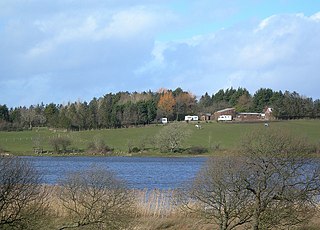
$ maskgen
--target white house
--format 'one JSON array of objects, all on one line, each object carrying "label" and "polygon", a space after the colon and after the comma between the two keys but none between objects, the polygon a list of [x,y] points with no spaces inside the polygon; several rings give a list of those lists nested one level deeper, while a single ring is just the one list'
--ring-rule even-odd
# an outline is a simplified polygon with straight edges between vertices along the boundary
[{"label": "white house", "polygon": [[189,115],[185,116],[185,121],[198,121],[199,119],[199,117],[198,116],[194,116]]}]

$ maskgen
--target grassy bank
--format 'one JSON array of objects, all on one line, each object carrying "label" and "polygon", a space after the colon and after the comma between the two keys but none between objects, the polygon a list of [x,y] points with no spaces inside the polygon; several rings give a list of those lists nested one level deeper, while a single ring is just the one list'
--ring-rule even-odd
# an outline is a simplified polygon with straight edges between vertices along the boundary
[{"label": "grassy bank", "polygon": [[[162,124],[142,127],[117,129],[95,130],[89,130],[77,132],[67,132],[63,130],[59,130],[43,128],[35,128],[31,131],[11,132],[0,132],[0,149],[12,154],[23,155],[32,155],[34,147],[38,145],[45,151],[52,152],[53,150],[49,140],[58,136],[65,136],[70,138],[72,144],[69,148],[75,152],[84,154],[89,144],[96,137],[103,139],[107,145],[114,149],[114,152],[121,155],[128,153],[129,147],[137,147],[141,149],[150,149],[139,155],[161,155],[152,148],[156,134],[163,128]],[[238,144],[240,139],[243,134],[251,130],[258,128],[264,129],[264,123],[219,123],[214,122],[210,123],[201,123],[201,129],[197,129],[194,123],[187,124],[191,134],[183,144],[184,148],[195,146],[200,146],[210,149],[227,150],[231,150]],[[308,138],[312,143],[320,143],[320,120],[294,120],[292,121],[280,121],[270,123],[270,127],[276,127],[287,130],[293,134]]]}]

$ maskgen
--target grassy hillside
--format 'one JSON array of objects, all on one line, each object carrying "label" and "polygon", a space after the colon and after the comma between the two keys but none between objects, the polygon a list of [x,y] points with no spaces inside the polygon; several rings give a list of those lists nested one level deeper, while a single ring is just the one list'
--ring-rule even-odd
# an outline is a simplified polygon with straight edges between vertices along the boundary
[{"label": "grassy hillside", "polygon": [[[162,124],[157,126],[151,126],[135,128],[114,129],[104,130],[98,130],[75,132],[67,132],[59,130],[50,130],[46,128],[35,128],[31,131],[15,132],[0,132],[0,148],[8,152],[21,155],[33,153],[33,148],[38,141],[45,151],[52,151],[52,147],[49,143],[51,138],[58,136],[66,136],[70,138],[72,142],[72,148],[81,151],[85,150],[90,142],[96,137],[103,139],[107,145],[115,149],[116,152],[121,153],[128,152],[129,146],[134,147],[147,147],[152,148],[152,144],[156,134],[163,128]],[[187,128],[191,131],[191,134],[185,142],[183,147],[199,146],[206,147],[217,146],[221,149],[231,149],[237,145],[242,135],[247,132],[256,128],[266,129],[263,123],[255,123],[251,124],[239,123],[201,123],[202,129],[197,129],[194,123],[190,123]],[[293,134],[308,138],[312,143],[320,143],[320,120],[296,120],[292,121],[271,122],[270,127],[276,127],[287,130]]]}]

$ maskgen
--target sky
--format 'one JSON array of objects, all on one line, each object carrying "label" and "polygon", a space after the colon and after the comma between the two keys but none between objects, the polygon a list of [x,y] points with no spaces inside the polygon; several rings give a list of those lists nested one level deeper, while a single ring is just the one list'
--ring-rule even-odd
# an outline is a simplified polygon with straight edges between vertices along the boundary
[{"label": "sky", "polygon": [[51,103],[62,104],[78,101],[89,101],[111,92],[127,91],[131,92],[156,91],[161,88],[175,89],[179,87],[200,97],[207,92],[211,95],[222,89],[244,87],[252,94],[260,88],[296,92],[303,96],[320,99],[320,1],[314,0],[138,0],[0,0],[0,104],[12,107]]}]

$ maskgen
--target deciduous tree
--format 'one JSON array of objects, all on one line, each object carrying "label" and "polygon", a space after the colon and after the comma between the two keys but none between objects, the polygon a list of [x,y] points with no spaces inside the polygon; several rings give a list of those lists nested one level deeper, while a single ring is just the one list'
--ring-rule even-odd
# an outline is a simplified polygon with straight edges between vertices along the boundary
[{"label": "deciduous tree", "polygon": [[176,102],[171,91],[164,91],[160,96],[159,101],[157,106],[158,108],[158,113],[161,116],[171,117],[173,115],[174,107]]},{"label": "deciduous tree", "polygon": [[191,93],[187,92],[180,92],[175,98],[175,106],[176,120],[182,120],[185,115],[192,114],[195,112],[195,108],[196,102],[195,98]]},{"label": "deciduous tree", "polygon": [[115,177],[115,175],[110,171],[105,169],[94,167],[92,167],[87,170],[69,174],[60,181],[61,189],[59,196],[63,206],[69,214],[68,217],[70,221],[59,229],[64,229],[80,227],[88,227],[88,229],[127,229],[134,214],[134,208],[133,196],[126,188],[124,183]]},{"label": "deciduous tree", "polygon": [[29,162],[23,159],[15,157],[0,157],[0,229],[40,229],[45,226],[40,227],[43,221],[44,223],[44,218],[47,214],[47,209],[46,200],[47,194],[41,184],[42,180],[41,176]]},{"label": "deciduous tree", "polygon": [[246,222],[253,230],[266,229],[286,229],[290,227],[298,226],[311,218],[314,214],[318,204],[320,192],[320,162],[311,157],[312,149],[306,140],[295,137],[281,130],[269,128],[256,130],[244,136],[241,142],[239,157],[235,157],[223,160],[219,159],[210,160],[205,167],[199,173],[191,190],[189,201],[196,202],[192,207],[199,208],[206,218],[210,217],[223,229],[231,229]]},{"label": "deciduous tree", "polygon": [[320,165],[319,161],[313,161],[310,155],[311,151],[307,141],[302,138],[294,137],[284,131],[276,129],[269,128],[262,130],[257,130],[249,134],[242,140],[241,149],[246,161],[244,167],[246,171],[250,173],[242,178],[246,190],[250,192],[253,198],[251,202],[253,206],[252,226],[252,230],[265,229],[272,227],[280,228],[286,226],[293,226],[299,224],[308,218],[312,212],[315,204],[314,202],[320,191]]},{"label": "deciduous tree", "polygon": [[162,128],[164,129],[162,129],[156,136],[156,141],[157,145],[162,152],[173,152],[178,150],[182,146],[182,142],[186,139],[185,138],[189,136],[190,132],[185,124],[179,123],[172,123]]},{"label": "deciduous tree", "polygon": [[214,222],[218,225],[220,230],[229,230],[234,229],[241,225],[247,224],[250,220],[252,215],[252,211],[250,204],[251,194],[245,189],[245,185],[242,181],[243,163],[241,158],[233,157],[219,157],[215,158],[210,158],[197,175],[189,191],[189,199],[183,199],[184,207],[200,215],[200,217]]}]

